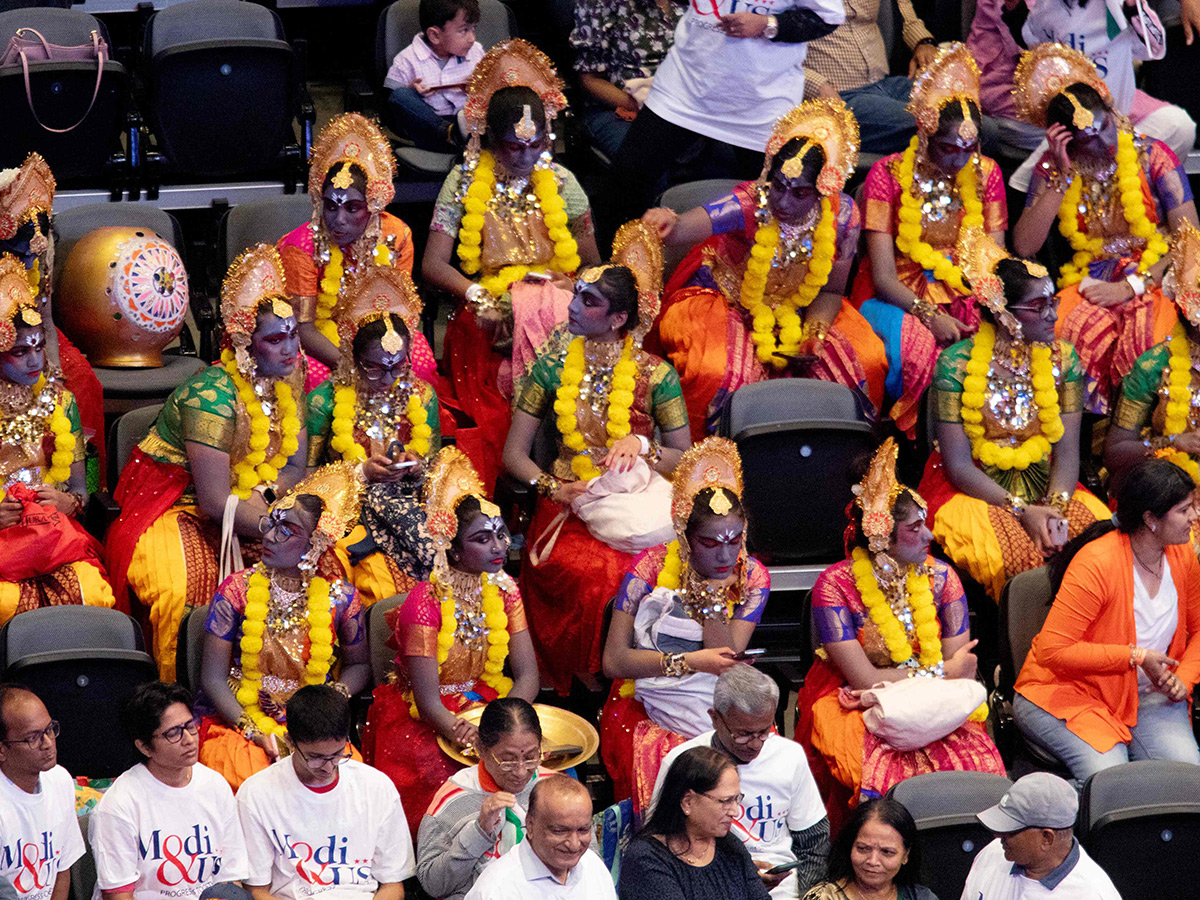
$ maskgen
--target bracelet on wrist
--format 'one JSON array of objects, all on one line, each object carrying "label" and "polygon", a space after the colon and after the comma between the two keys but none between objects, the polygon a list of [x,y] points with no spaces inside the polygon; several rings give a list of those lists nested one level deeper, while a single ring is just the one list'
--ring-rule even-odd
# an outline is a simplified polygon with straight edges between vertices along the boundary
[{"label": "bracelet on wrist", "polygon": [[1062,491],[1051,494],[1047,494],[1043,501],[1046,505],[1051,507],[1061,514],[1063,518],[1066,518],[1072,495],[1066,491]]},{"label": "bracelet on wrist", "polygon": [[681,677],[685,675],[692,674],[693,670],[686,660],[684,653],[661,653],[660,666],[663,675],[669,677]]},{"label": "bracelet on wrist", "polygon": [[1027,504],[1025,500],[1013,494],[1009,494],[1006,499],[1005,503],[1006,507],[1013,515],[1019,519],[1024,513],[1027,508]]},{"label": "bracelet on wrist", "polygon": [[562,484],[560,480],[548,473],[542,472],[533,480],[533,486],[538,494],[543,497],[552,498],[557,492]]},{"label": "bracelet on wrist", "polygon": [[933,319],[939,312],[937,304],[932,301],[925,298],[914,298],[912,302],[911,313],[915,316],[927,327],[929,327]]}]

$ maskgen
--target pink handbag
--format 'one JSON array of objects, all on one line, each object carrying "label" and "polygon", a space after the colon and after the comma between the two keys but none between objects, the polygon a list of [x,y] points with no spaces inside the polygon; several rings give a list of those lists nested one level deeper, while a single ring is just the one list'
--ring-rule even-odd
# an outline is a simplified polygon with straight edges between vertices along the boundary
[{"label": "pink handbag", "polygon": [[[91,33],[90,43],[71,46],[50,44],[38,30],[30,28],[20,28],[11,38],[0,59],[0,67],[14,65],[19,61],[22,67],[27,101],[31,113],[39,125],[46,131],[60,134],[70,132],[81,124],[90,113],[98,96],[101,84],[105,62],[108,58],[108,45],[94,29]],[[30,82],[29,61],[96,61],[97,67],[96,79],[92,97],[87,109],[78,122],[66,128],[53,128],[42,123],[34,107]]]}]

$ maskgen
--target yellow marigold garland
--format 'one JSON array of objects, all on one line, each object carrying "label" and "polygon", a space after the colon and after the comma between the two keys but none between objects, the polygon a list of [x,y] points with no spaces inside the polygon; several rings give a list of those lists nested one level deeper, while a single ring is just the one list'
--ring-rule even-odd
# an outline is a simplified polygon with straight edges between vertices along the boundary
[{"label": "yellow marigold garland", "polygon": [[[1168,400],[1165,412],[1164,435],[1171,436],[1186,432],[1192,399],[1191,382],[1191,356],[1189,343],[1182,325],[1177,324],[1169,337],[1168,346],[1170,354],[1167,378]],[[1200,464],[1190,455],[1178,450],[1170,450],[1162,456],[1186,471],[1196,484],[1200,484]]]},{"label": "yellow marigold garland", "polygon": [[[488,202],[494,190],[496,181],[494,156],[487,150],[481,152],[472,180],[463,199],[464,214],[460,224],[457,252],[461,270],[468,276],[478,273],[481,268],[482,231]],[[574,272],[580,266],[577,243],[568,226],[568,219],[553,168],[540,165],[534,168],[530,179],[534,194],[538,200],[550,240],[555,244],[554,254],[549,264],[549,270],[562,273]],[[514,282],[522,280],[530,271],[545,273],[547,269],[511,264],[492,275],[482,277],[478,282],[494,296],[501,296]]]},{"label": "yellow marigold garland", "polygon": [[[263,674],[259,668],[259,655],[262,649],[270,600],[270,581],[261,562],[254,569],[248,580],[242,635],[240,642],[242,677],[235,697],[259,732],[283,736],[287,729],[262,711],[259,701]],[[325,684],[333,657],[332,607],[331,584],[325,579],[318,576],[310,579],[307,590],[307,620],[310,645],[304,681],[306,685]]]},{"label": "yellow marigold garland", "polygon": [[282,435],[279,450],[269,462],[265,459],[271,436],[271,420],[262,410],[262,403],[239,370],[233,352],[227,349],[222,354],[223,367],[234,383],[239,399],[245,407],[250,421],[249,453],[233,467],[233,486],[230,491],[241,499],[247,499],[259,484],[274,482],[289,459],[298,449],[298,435],[301,427],[291,386],[284,379],[276,379],[274,387],[275,399],[281,419],[280,427]]},{"label": "yellow marigold garland", "polygon": [[[324,268],[320,282],[316,305],[315,324],[318,332],[336,346],[340,346],[340,339],[333,315],[342,286],[344,271],[344,254],[340,247],[335,245],[330,247],[330,258]],[[374,265],[381,266],[392,266],[392,253],[385,242],[381,241],[374,248]]]},{"label": "yellow marigold garland", "polygon": [[[964,281],[961,268],[922,239],[922,223],[921,201],[913,191],[916,152],[919,138],[914,136],[901,159],[899,173],[901,208],[898,214],[899,222],[895,241],[898,249],[924,269],[931,271],[936,279],[949,285],[959,294],[969,294],[970,290]],[[962,208],[960,230],[971,227],[984,228],[983,207],[979,195],[975,164],[972,160],[962,167],[956,177]]]},{"label": "yellow marigold garland", "polygon": [[[60,394],[53,410],[48,418],[47,424],[49,429],[54,435],[54,446],[48,466],[42,477],[43,482],[51,486],[67,482],[71,476],[70,468],[74,461],[75,440],[70,421],[66,414]],[[35,397],[45,389],[47,377],[43,373],[33,387],[33,393]],[[0,488],[0,501],[6,496],[6,491]]]},{"label": "yellow marigold garland", "polygon": [[985,465],[1007,470],[1014,469],[1022,471],[1045,458],[1064,433],[1057,389],[1053,374],[1052,347],[1036,343],[1030,347],[1032,380],[1042,433],[1025,440],[1019,447],[1001,446],[985,438],[982,411],[985,402],[986,380],[994,349],[995,327],[985,322],[980,325],[966,369],[961,400],[963,428],[971,442],[973,457]]},{"label": "yellow marigold garland", "polygon": [[[783,301],[773,310],[763,301],[767,279],[779,246],[780,230],[778,222],[773,219],[757,229],[741,284],[740,303],[752,316],[751,338],[756,348],[756,355],[760,363],[782,369],[788,362],[775,354],[792,355],[797,353],[804,338],[804,329],[797,310],[809,306],[827,283],[836,253],[836,223],[829,198],[822,196],[820,217],[814,229],[812,254],[804,280],[793,296]],[[777,327],[779,333],[778,344],[775,335]]]},{"label": "yellow marigold garland", "polygon": [[[481,574],[481,608],[488,628],[487,639],[487,656],[481,680],[495,691],[499,697],[507,696],[512,687],[513,681],[503,674],[503,667],[508,655],[509,635],[507,630],[508,620],[499,588],[488,574]],[[430,577],[431,586],[440,603],[441,623],[437,640],[437,665],[439,673],[449,654],[457,630],[456,603],[452,588],[448,581],[443,581],[435,570]],[[410,714],[413,719],[421,719],[413,693],[407,691],[410,708]]]},{"label": "yellow marigold garland", "polygon": [[[362,461],[366,459],[366,449],[354,439],[353,431],[357,408],[357,391],[353,385],[336,385],[334,389],[334,403],[330,445],[333,450],[339,453],[343,460]],[[424,457],[429,453],[432,430],[428,424],[428,414],[421,402],[416,390],[408,395],[406,406],[406,416],[411,426],[409,442],[405,446],[405,450]]]},{"label": "yellow marigold garland", "polygon": [[[1167,243],[1147,216],[1137,152],[1132,133],[1124,130],[1118,133],[1116,176],[1125,219],[1132,235],[1146,241],[1137,268],[1138,272],[1145,273],[1169,251]],[[1058,286],[1061,288],[1080,283],[1088,265],[1103,249],[1103,239],[1082,233],[1078,226],[1078,207],[1082,194],[1083,176],[1076,172],[1069,185],[1058,210],[1059,230],[1075,252],[1072,261],[1061,266]]]},{"label": "yellow marigold garland", "polygon": [[[565,446],[575,452],[571,465],[572,471],[580,480],[589,481],[601,474],[587,452],[587,443],[578,430],[577,403],[584,371],[584,337],[576,337],[568,347],[554,406],[558,428]],[[633,403],[636,384],[637,365],[633,355],[632,336],[626,336],[620,358],[614,369],[606,416],[607,446],[611,447],[618,440],[630,434],[630,413]]]}]

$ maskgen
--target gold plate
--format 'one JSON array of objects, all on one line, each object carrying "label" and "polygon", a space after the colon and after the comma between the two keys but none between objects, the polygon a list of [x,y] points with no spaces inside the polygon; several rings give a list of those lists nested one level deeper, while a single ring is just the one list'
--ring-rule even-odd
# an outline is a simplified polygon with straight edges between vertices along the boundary
[{"label": "gold plate", "polygon": [[[578,745],[584,747],[581,753],[558,760],[547,767],[557,771],[563,771],[579,764],[592,757],[599,748],[599,735],[597,729],[584,718],[561,708],[543,704],[534,704],[543,732],[543,748],[547,749],[561,745]],[[476,756],[466,754],[439,735],[437,741],[443,752],[451,758],[467,766],[478,764]],[[480,706],[459,714],[461,718],[477,726],[482,715],[484,707]]]}]

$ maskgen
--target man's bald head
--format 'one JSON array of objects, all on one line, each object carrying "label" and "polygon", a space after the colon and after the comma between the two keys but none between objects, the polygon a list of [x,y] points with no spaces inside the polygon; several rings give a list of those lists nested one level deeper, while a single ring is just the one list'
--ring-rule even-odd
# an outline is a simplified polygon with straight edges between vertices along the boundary
[{"label": "man's bald head", "polygon": [[538,779],[531,793],[526,819],[526,832],[531,848],[553,874],[562,882],[588,849],[591,839],[592,799],[585,786],[575,780],[560,774]]}]

